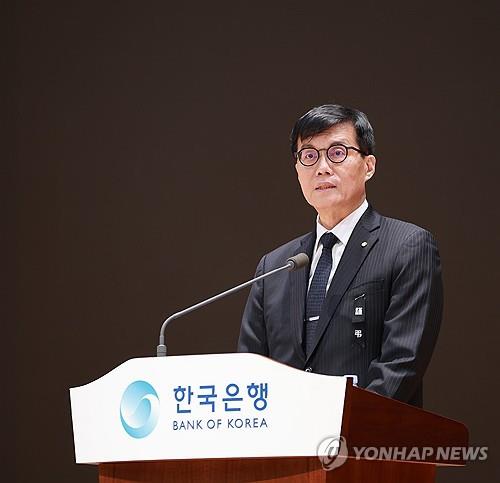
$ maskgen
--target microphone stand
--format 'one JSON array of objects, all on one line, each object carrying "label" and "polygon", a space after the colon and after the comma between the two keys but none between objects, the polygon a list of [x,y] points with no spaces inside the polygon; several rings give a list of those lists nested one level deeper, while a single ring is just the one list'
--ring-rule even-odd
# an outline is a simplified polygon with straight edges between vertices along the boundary
[{"label": "microphone stand", "polygon": [[159,341],[157,348],[157,357],[163,357],[167,355],[167,349],[165,343],[165,338],[164,334],[167,326],[171,321],[211,303],[226,296],[236,292],[252,284],[257,281],[284,270],[296,270],[301,268],[308,264],[309,260],[308,255],[301,253],[288,259],[285,265],[250,280],[207,299],[185,309],[175,313],[168,317],[163,323],[160,330]]}]

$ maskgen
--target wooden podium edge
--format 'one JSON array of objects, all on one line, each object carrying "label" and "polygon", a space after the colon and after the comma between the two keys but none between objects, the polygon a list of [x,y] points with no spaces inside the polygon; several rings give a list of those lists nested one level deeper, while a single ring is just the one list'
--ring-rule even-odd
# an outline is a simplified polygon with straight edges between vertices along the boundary
[{"label": "wooden podium edge", "polygon": [[[412,447],[421,448],[432,448],[433,453],[420,460],[410,460],[396,459],[393,461],[418,462],[433,463],[440,466],[464,466],[466,462],[464,458],[437,458],[438,448],[464,448],[468,446],[469,436],[467,427],[462,423],[405,403],[382,396],[373,392],[353,386],[351,380],[347,380],[341,434],[347,443],[349,456],[355,456],[352,446],[379,448],[383,447],[408,448],[408,442],[412,441]],[[377,413],[377,419],[373,418],[373,413]]]}]

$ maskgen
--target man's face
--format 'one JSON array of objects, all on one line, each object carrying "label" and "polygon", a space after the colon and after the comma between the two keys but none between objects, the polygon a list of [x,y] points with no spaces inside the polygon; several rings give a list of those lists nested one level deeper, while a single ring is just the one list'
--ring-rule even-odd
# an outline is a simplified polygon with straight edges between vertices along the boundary
[{"label": "man's face", "polygon": [[[335,221],[339,221],[360,206],[365,197],[365,182],[374,174],[376,161],[373,155],[363,156],[355,150],[349,149],[347,158],[341,163],[333,163],[326,157],[326,151],[320,151],[320,159],[312,166],[303,166],[299,161],[295,162],[298,178],[303,194],[308,203],[314,207],[320,216],[321,221],[325,226]],[[351,123],[342,123],[306,139],[299,139],[297,143],[297,151],[306,147],[313,147],[319,150],[325,150],[334,144],[338,143],[349,146],[359,147],[355,130]]]}]

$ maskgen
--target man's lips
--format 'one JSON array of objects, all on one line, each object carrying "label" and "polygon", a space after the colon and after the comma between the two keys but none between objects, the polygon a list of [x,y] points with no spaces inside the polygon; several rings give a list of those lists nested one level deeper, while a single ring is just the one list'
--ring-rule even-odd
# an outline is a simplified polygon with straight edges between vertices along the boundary
[{"label": "man's lips", "polygon": [[315,187],[315,190],[317,190],[321,191],[331,189],[336,187],[333,183],[327,182],[322,182]]}]

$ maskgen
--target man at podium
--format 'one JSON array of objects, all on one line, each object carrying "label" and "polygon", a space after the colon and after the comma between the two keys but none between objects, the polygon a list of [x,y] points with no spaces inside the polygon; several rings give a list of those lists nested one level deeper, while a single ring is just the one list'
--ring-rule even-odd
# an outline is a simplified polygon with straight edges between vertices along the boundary
[{"label": "man at podium", "polygon": [[314,230],[279,247],[262,257],[256,271],[257,276],[283,265],[288,258],[302,252],[307,253],[310,260],[309,269],[290,272],[282,272],[253,284],[243,315],[238,347],[238,351],[258,353],[299,369],[329,375],[357,375],[359,386],[414,405],[423,406],[422,380],[433,351],[441,323],[443,298],[440,260],[436,241],[428,231],[412,224],[380,215],[367,201],[365,183],[374,176],[376,166],[374,133],[366,115],[355,109],[331,104],[312,108],[296,122],[291,134],[291,146],[298,178],[305,199],[317,212]]}]

